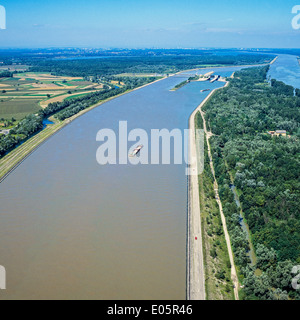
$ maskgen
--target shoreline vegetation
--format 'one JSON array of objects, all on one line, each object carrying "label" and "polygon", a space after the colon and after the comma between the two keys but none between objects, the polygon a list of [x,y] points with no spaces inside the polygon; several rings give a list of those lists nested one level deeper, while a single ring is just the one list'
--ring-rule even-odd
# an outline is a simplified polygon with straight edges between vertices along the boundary
[{"label": "shoreline vegetation", "polygon": [[[175,91],[183,87],[187,84],[193,81],[204,81],[209,79],[207,78],[200,78],[200,76],[198,75],[194,75],[196,76],[190,77],[186,80],[185,80],[180,83],[174,86],[176,87],[173,88],[169,90],[171,91]],[[212,71],[211,73],[213,73]]]},{"label": "shoreline vegetation", "polygon": [[[239,186],[237,193],[241,207],[237,208],[230,186],[236,184],[236,178],[232,175],[237,172],[232,169],[232,164],[228,164],[228,160],[224,159],[224,168],[227,172],[228,194],[232,207],[236,206],[236,214],[231,219],[228,215],[228,200],[224,198],[224,184],[222,178],[220,181],[220,162],[216,157],[215,136],[211,130],[211,116],[215,117],[215,113],[208,115],[204,113],[203,109],[208,110],[218,95],[224,95],[231,82],[241,81],[240,76],[243,70],[238,73],[236,80],[233,74],[222,88],[215,89],[196,109],[191,115],[196,127],[205,131],[205,158],[204,171],[199,177],[198,184],[194,181],[189,188],[188,247],[188,293],[196,289],[190,290],[196,284],[191,284],[191,276],[194,272],[195,265],[191,263],[196,257],[196,251],[193,258],[193,246],[190,242],[194,240],[192,232],[194,227],[193,223],[198,212],[191,210],[190,202],[194,201],[193,188],[199,189],[204,266],[205,274],[205,287],[207,299],[244,299],[248,300],[266,298],[285,300],[289,298],[288,292],[294,299],[297,295],[291,289],[291,278],[282,282],[273,280],[272,272],[276,272],[281,279],[292,265],[291,260],[279,261],[268,270],[267,261],[263,261],[262,255],[272,256],[276,255],[274,250],[257,243],[257,238],[249,226],[249,214],[243,212],[243,205],[245,208],[245,198]],[[269,66],[276,61],[278,55],[266,66],[261,65],[251,71],[249,76],[241,79],[254,83],[254,87],[261,86],[262,81],[266,82],[265,89],[269,88],[276,94],[282,94],[293,97],[293,88],[273,79],[267,87],[266,77]],[[263,79],[251,80],[251,72],[259,74],[260,70],[264,70]],[[241,211],[248,234],[243,229],[238,212]],[[296,90],[295,100],[300,97],[299,90]],[[248,255],[251,250],[253,255],[251,261]],[[211,148],[209,140],[213,137]],[[209,132],[206,126],[206,120],[208,122]],[[215,171],[214,162],[216,162],[216,174]],[[245,270],[245,260],[248,265]],[[218,134],[222,133],[219,127]],[[194,137],[192,144],[196,143]],[[265,292],[261,291],[263,285]],[[201,287],[198,280],[197,285]],[[295,111],[291,112],[296,116]],[[191,294],[188,298],[193,298]],[[223,224],[223,232],[221,229]],[[228,249],[224,251],[224,247]]]},{"label": "shoreline vegetation", "polygon": [[[230,84],[212,96],[202,109],[202,119],[207,122],[211,148],[216,180],[218,185],[218,200],[222,205],[230,237],[239,283],[239,298],[243,300],[282,300],[299,299],[299,293],[292,288],[292,267],[300,262],[299,247],[299,235],[294,231],[299,229],[299,185],[297,172],[299,148],[299,90],[294,95],[294,88],[276,80],[267,81],[268,65],[258,68],[246,69],[236,72],[235,77],[229,80]],[[211,221],[209,216],[208,222],[204,220],[204,247],[207,235],[208,242],[212,242],[212,237],[207,233],[211,231]],[[272,138],[267,131],[281,129],[288,131],[286,136]],[[239,213],[242,209],[244,220],[250,229],[250,239],[242,227]],[[248,252],[252,243],[254,247],[256,260],[251,263]],[[241,208],[237,206],[230,185],[235,185]],[[200,187],[200,197],[204,190]],[[208,255],[206,250],[204,257]]]},{"label": "shoreline vegetation", "polygon": [[170,90],[171,91],[175,91],[181,88],[190,82],[188,80],[184,80],[186,81],[183,81],[175,86],[175,87]]}]

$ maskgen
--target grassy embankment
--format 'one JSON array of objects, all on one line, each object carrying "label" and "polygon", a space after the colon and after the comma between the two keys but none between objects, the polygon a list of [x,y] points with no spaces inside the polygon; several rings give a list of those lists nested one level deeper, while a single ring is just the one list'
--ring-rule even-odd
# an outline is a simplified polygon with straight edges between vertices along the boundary
[{"label": "grassy embankment", "polygon": [[[230,270],[231,267],[223,231],[222,223],[219,212],[219,208],[215,198],[213,179],[210,167],[207,149],[207,144],[205,138],[205,156],[204,171],[199,177],[199,184],[201,220],[202,226],[203,247],[205,271],[205,277],[206,295],[208,300],[229,300],[234,299]],[[195,119],[195,125],[196,129],[203,129],[203,121],[200,112],[197,112]]]},{"label": "grassy embankment", "polygon": [[175,87],[170,90],[171,91],[175,91],[181,88],[187,84],[188,83],[190,82],[187,80],[184,81],[176,85]]}]

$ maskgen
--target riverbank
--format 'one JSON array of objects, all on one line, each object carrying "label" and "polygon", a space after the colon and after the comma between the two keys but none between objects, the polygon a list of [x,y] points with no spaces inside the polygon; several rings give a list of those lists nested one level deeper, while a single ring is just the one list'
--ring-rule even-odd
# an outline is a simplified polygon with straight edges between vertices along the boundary
[{"label": "riverbank", "polygon": [[[188,216],[187,239],[187,300],[206,300],[205,283],[205,277],[203,253],[202,231],[199,192],[198,171],[197,154],[195,130],[195,116],[198,111],[199,107],[197,107],[190,116],[189,121],[189,127],[190,131],[189,138],[189,158],[188,187]],[[213,92],[213,90],[202,103],[203,104],[207,101]]]},{"label": "riverbank", "polygon": [[183,87],[190,82],[187,80],[184,81],[176,85],[174,88],[170,89],[170,91],[176,91]]},{"label": "riverbank", "polygon": [[154,81],[134,89],[124,92],[120,94],[107,99],[101,102],[91,106],[85,109],[73,116],[63,121],[57,121],[53,124],[48,126],[43,130],[33,136],[27,140],[22,144],[10,152],[1,159],[0,160],[0,183],[12,172],[30,155],[52,136],[58,132],[74,120],[79,117],[93,109],[109,101],[117,98],[121,96],[155,83],[162,80],[167,77],[162,78]]},{"label": "riverbank", "polygon": [[277,60],[278,56],[277,56],[270,62],[270,66],[271,65]]},{"label": "riverbank", "polygon": [[238,291],[239,285],[229,235],[226,224],[226,220],[223,213],[222,204],[219,197],[218,186],[215,176],[214,167],[210,147],[209,140],[211,133],[207,131],[206,122],[202,108],[205,104],[217,90],[222,89],[228,86],[230,82],[226,82],[225,86],[221,88],[215,89],[210,93],[194,111],[190,117],[189,122],[190,133],[189,140],[189,149],[190,171],[188,189],[188,234],[187,238],[188,254],[187,258],[188,262],[187,269],[187,300],[205,300],[206,295],[205,290],[205,278],[203,254],[203,244],[201,226],[201,219],[199,195],[199,186],[197,161],[192,161],[198,158],[197,151],[195,133],[195,117],[197,112],[200,111],[203,121],[203,126],[206,137],[209,158],[214,181],[214,187],[216,200],[218,204],[220,213],[231,266],[231,276],[234,287],[234,295],[236,300],[239,300]]}]

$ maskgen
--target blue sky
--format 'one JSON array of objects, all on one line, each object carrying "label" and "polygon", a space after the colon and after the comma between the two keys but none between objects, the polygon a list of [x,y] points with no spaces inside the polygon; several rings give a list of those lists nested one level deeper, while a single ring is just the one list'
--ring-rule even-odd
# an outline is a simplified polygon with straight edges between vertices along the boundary
[{"label": "blue sky", "polygon": [[0,4],[6,8],[7,16],[7,30],[0,30],[0,47],[127,47],[131,48],[154,47],[166,48],[207,47],[267,47],[300,48],[300,30],[293,30],[291,24],[293,16],[291,12],[294,5],[300,4],[298,0],[253,0],[249,1],[241,0],[171,0],[91,0],[87,1],[79,0],[50,0],[46,1],[24,0],[0,0]]}]

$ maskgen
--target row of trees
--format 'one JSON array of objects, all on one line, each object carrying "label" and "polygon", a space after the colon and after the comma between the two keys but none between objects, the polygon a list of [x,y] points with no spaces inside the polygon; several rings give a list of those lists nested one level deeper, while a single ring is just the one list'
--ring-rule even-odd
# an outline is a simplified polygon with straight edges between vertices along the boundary
[{"label": "row of trees", "polygon": [[4,71],[0,72],[0,78],[4,78],[13,77],[13,74],[15,73],[8,71]]},{"label": "row of trees", "polygon": [[138,78],[128,78],[128,82],[125,78],[125,86],[120,88],[116,88],[106,89],[88,94],[83,97],[77,98],[72,99],[61,102],[50,103],[44,110],[40,110],[39,114],[43,117],[47,117],[54,114],[57,119],[62,121],[74,115],[90,106],[107,99],[125,92],[145,84],[152,82],[158,78],[152,77],[140,77]]},{"label": "row of trees", "polygon": [[117,95],[123,93],[127,90],[126,86],[125,88],[121,88],[113,90],[109,90],[105,92],[94,93],[90,95],[81,99],[83,101],[77,101],[72,99],[70,102],[70,105],[59,112],[55,115],[55,118],[62,121],[74,115],[92,105]]},{"label": "row of trees", "polygon": [[19,122],[17,126],[10,130],[10,133],[7,135],[0,135],[0,158],[4,155],[9,151],[17,146],[21,142],[25,140],[43,128],[43,118],[38,115],[31,114]]},{"label": "row of trees", "polygon": [[[207,121],[211,130],[215,135],[211,141],[216,173],[220,188],[220,195],[224,208],[236,261],[241,279],[245,284],[244,293],[246,299],[300,299],[300,294],[291,287],[291,274],[292,266],[300,263],[300,188],[299,171],[300,131],[299,127],[300,115],[300,97],[294,94],[294,88],[272,79],[270,86],[266,80],[268,67],[241,70],[236,73],[229,86],[215,94],[205,107]],[[243,212],[250,229],[257,258],[256,265],[251,265],[248,255],[249,247],[247,236],[240,227],[239,211],[230,188],[231,176],[238,192]],[[272,137],[266,132],[279,129],[286,130],[290,137]]]},{"label": "row of trees", "polygon": [[175,90],[179,89],[187,84],[189,82],[186,80],[184,81],[183,81],[180,83],[176,85],[175,86],[173,90]]},{"label": "row of trees", "polygon": [[170,54],[150,55],[145,55],[140,52],[136,56],[128,55],[129,56],[109,57],[96,59],[76,59],[72,60],[60,59],[47,59],[39,60],[33,59],[27,62],[32,66],[29,71],[40,72],[50,72],[56,75],[85,76],[87,74],[93,76],[114,75],[122,73],[171,73],[199,67],[206,65],[230,65],[253,64],[264,63],[271,60],[274,57],[270,55],[254,54],[232,54],[230,51],[225,54],[205,54],[200,51],[194,55],[188,54],[182,55],[181,51],[175,51]]}]

